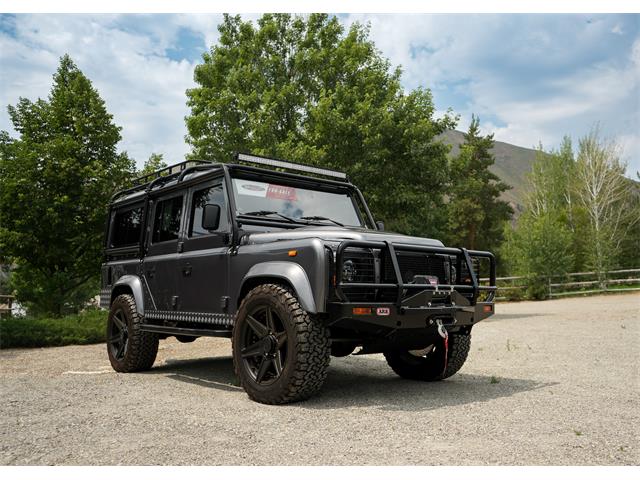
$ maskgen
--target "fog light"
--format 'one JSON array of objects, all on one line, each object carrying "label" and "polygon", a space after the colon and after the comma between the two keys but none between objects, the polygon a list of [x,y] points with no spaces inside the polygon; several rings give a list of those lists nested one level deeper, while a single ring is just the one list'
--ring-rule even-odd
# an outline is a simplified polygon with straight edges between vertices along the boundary
[{"label": "fog light", "polygon": [[483,308],[483,312],[486,313],[491,313],[493,309],[493,306],[491,305],[484,305]]}]

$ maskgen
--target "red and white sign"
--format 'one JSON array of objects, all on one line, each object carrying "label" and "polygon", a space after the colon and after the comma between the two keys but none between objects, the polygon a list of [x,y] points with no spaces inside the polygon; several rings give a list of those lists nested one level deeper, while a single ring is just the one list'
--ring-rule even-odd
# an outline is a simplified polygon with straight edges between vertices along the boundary
[{"label": "red and white sign", "polygon": [[296,189],[292,187],[265,183],[246,180],[236,179],[235,183],[238,190],[238,194],[247,196],[251,196],[274,199],[293,201],[297,200]]},{"label": "red and white sign", "polygon": [[266,194],[266,197],[269,198],[285,200],[294,201],[296,200],[296,192],[295,188],[286,186],[276,185],[269,184]]}]

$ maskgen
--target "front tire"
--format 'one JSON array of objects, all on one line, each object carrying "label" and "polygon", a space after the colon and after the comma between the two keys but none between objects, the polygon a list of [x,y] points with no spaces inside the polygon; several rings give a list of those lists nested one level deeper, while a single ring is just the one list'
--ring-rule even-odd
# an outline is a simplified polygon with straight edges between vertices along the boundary
[{"label": "front tire", "polygon": [[263,284],[251,290],[243,300],[239,309],[234,327],[232,340],[234,369],[242,386],[250,398],[258,402],[268,404],[282,404],[305,400],[318,392],[326,379],[330,358],[330,345],[328,331],[319,321],[303,310],[294,294],[288,289],[276,284]]},{"label": "front tire", "polygon": [[446,368],[445,365],[444,342],[433,345],[421,352],[405,350],[391,350],[383,352],[387,362],[394,372],[402,378],[425,381],[435,381],[442,380],[451,376],[458,372],[466,360],[470,349],[470,334],[449,334],[448,340],[449,344],[447,355]]},{"label": "front tire", "polygon": [[140,327],[144,318],[138,313],[133,295],[119,295],[112,303],[107,324],[107,349],[110,362],[115,371],[126,373],[147,370],[151,368],[155,360],[158,350],[159,338],[157,334],[141,331]]}]

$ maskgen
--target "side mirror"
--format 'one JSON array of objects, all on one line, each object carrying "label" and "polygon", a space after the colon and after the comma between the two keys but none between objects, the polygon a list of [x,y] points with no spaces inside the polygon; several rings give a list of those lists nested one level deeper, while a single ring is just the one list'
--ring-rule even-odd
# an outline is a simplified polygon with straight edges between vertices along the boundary
[{"label": "side mirror", "polygon": [[212,231],[217,230],[219,225],[221,209],[219,205],[215,204],[206,204],[203,209],[202,218],[202,227],[207,230]]},{"label": "side mirror", "polygon": [[376,226],[378,231],[384,231],[385,229],[384,222],[382,221],[376,221]]}]

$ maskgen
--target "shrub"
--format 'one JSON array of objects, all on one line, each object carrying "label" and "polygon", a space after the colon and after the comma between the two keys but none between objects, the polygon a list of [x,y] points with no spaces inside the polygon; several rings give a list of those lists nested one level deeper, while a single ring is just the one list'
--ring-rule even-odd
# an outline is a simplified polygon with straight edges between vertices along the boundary
[{"label": "shrub", "polygon": [[106,341],[106,324],[107,312],[99,310],[91,309],[75,315],[71,315],[59,318],[43,317],[8,317],[0,320],[0,348],[39,347],[60,346],[74,344],[85,344],[100,343]]}]

